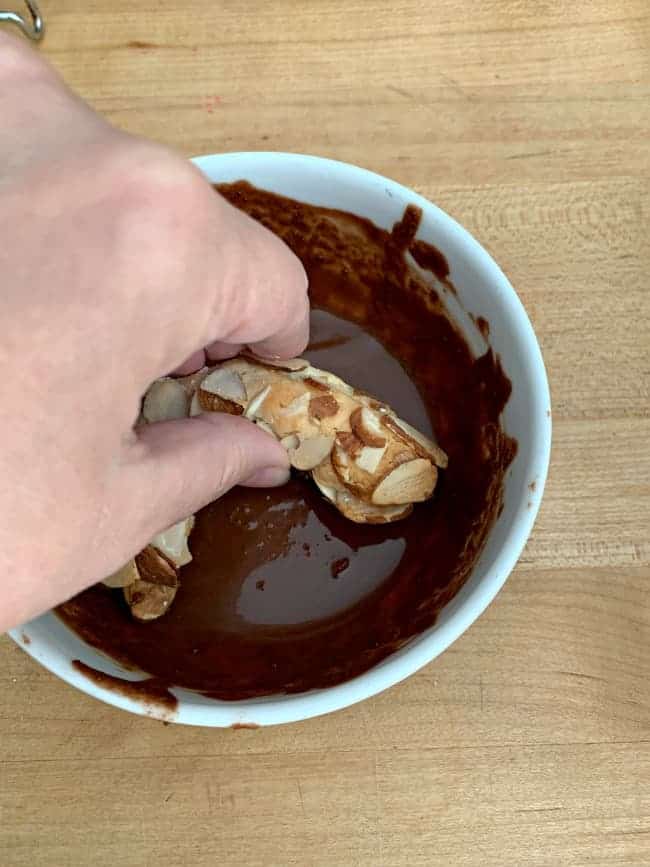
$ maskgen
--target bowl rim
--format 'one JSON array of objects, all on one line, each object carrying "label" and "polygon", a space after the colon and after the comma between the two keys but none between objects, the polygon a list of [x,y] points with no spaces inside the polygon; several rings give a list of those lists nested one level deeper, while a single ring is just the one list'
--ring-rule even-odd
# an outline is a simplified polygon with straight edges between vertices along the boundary
[{"label": "bowl rim", "polygon": [[[339,174],[351,173],[364,184],[382,184],[388,193],[393,193],[419,207],[455,233],[479,269],[501,287],[516,329],[527,346],[527,358],[534,381],[534,403],[537,439],[533,477],[536,483],[527,508],[519,509],[494,562],[468,597],[441,625],[435,624],[369,670],[339,685],[297,694],[283,694],[231,702],[208,700],[188,690],[173,688],[180,700],[174,711],[133,698],[95,683],[72,667],[72,660],[59,648],[32,634],[31,628],[39,619],[8,631],[13,640],[35,660],[67,683],[106,703],[138,714],[176,723],[209,727],[247,726],[254,727],[300,721],[339,710],[371,697],[402,681],[439,656],[472,625],[496,596],[519,559],[535,522],[543,496],[550,461],[552,422],[549,385],[540,347],[528,316],[512,284],[491,256],[468,230],[435,204],[403,184],[354,164],[308,154],[268,151],[237,151],[193,157],[190,161],[210,178],[211,167],[219,163],[220,167],[252,160],[270,161],[282,166],[328,169]],[[55,616],[50,611],[44,617]]]}]

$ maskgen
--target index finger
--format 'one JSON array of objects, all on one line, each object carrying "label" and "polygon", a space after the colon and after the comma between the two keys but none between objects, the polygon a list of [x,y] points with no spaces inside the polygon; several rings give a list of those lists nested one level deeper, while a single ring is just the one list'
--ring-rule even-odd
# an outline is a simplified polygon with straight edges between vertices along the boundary
[{"label": "index finger", "polygon": [[207,360],[211,362],[235,356],[245,347],[261,357],[280,359],[299,355],[307,345],[309,336],[309,322],[308,281],[302,264],[284,242],[260,224],[231,205],[217,193],[211,191],[213,213],[208,217],[214,240],[202,243],[203,255],[208,257],[203,270],[204,278],[208,283],[200,292],[212,311],[205,334],[207,338],[204,344],[192,349],[191,355],[175,370],[175,374],[184,374],[199,369]]},{"label": "index finger", "polygon": [[216,317],[216,330],[211,344],[217,343],[248,347],[257,354],[264,357],[286,358],[298,355],[305,350],[309,336],[309,323],[308,280],[301,262],[282,240],[259,223],[225,201],[219,194],[215,192],[223,218],[222,232],[226,242],[220,252],[226,256],[220,260],[221,283],[219,293],[219,310]]}]

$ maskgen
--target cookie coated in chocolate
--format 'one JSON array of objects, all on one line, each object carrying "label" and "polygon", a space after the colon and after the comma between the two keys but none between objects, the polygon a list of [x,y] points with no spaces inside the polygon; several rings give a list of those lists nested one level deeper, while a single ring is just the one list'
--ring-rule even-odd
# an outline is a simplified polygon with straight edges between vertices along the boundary
[{"label": "cookie coated in chocolate", "polygon": [[441,473],[433,499],[417,506],[409,518],[389,525],[357,525],[347,520],[321,497],[312,482],[297,475],[280,490],[236,489],[200,512],[190,542],[194,560],[181,571],[181,587],[169,613],[151,623],[133,622],[119,592],[96,585],[58,608],[59,617],[89,644],[153,678],[159,697],[165,686],[184,686],[217,698],[231,700],[279,692],[295,692],[334,685],[362,673],[430,625],[467,578],[501,505],[504,476],[517,444],[503,433],[499,418],[512,387],[491,349],[476,359],[433,288],[408,265],[407,252],[449,289],[449,268],[443,253],[415,238],[421,213],[411,206],[390,233],[353,214],[312,206],[265,192],[243,181],[217,187],[219,193],[283,238],[303,262],[308,273],[313,311],[309,360],[391,404],[399,415],[428,435],[432,431],[449,456],[449,468]]}]

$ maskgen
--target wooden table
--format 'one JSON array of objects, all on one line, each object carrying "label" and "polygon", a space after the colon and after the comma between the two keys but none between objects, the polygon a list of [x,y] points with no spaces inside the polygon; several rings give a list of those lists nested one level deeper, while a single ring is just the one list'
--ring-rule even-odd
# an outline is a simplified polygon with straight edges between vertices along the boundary
[{"label": "wooden table", "polygon": [[226,865],[319,865],[409,867],[416,865],[650,865],[650,188],[650,8],[646,0],[575,2],[511,0],[415,2],[231,2],[160,0],[41,0],[50,28],[42,49],[76,90],[116,124],[191,153],[264,149],[311,152],[361,164],[416,188],[456,217],[494,254],[521,295],[541,341],[552,385],[555,427],[552,470],[538,524],[518,567],[490,610],[440,659],[388,693],[343,712],[297,725],[258,731],[203,731],[152,722],[101,705],[52,677],[5,637],[0,643],[0,862],[4,865]]}]

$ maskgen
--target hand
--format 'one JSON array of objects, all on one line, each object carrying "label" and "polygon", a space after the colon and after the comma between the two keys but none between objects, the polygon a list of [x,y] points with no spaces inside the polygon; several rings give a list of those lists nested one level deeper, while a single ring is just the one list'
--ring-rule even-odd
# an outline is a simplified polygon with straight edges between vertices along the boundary
[{"label": "hand", "polygon": [[134,432],[141,396],[153,379],[170,371],[196,369],[204,362],[204,346],[213,357],[232,355],[244,344],[262,355],[290,357],[304,350],[308,333],[307,279],[299,261],[278,238],[225,202],[190,164],[163,148],[115,130],[66,88],[55,72],[25,44],[0,33],[0,353],[1,387],[0,516],[0,631],[28,619],[117,570],[159,531],[193,512],[238,483],[263,486],[283,483],[289,474],[286,453],[274,439],[243,419],[215,414],[153,425]]}]

